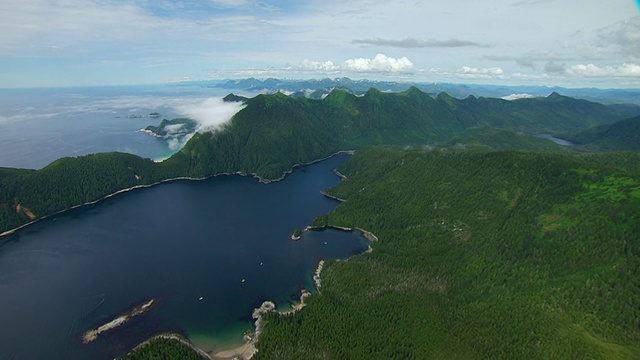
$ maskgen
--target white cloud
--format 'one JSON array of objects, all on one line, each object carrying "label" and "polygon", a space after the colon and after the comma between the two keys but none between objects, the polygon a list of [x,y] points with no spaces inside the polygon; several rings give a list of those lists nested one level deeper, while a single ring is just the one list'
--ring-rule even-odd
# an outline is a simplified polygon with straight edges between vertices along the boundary
[{"label": "white cloud", "polygon": [[353,73],[403,73],[412,72],[414,69],[414,63],[406,57],[398,58],[389,57],[383,54],[378,54],[373,58],[359,58],[349,59],[345,61],[340,65],[335,65],[333,61],[320,61],[304,60],[300,65],[298,70],[316,72]]},{"label": "white cloud", "polygon": [[640,65],[629,63],[622,64],[621,66],[606,66],[602,67],[589,63],[591,64],[580,64],[574,65],[568,68],[567,71],[570,75],[585,77],[640,77]]},{"label": "white cloud", "polygon": [[507,100],[513,100],[529,98],[534,98],[535,96],[530,94],[524,93],[520,93],[522,94],[513,94],[502,97],[502,99]]},{"label": "white cloud", "polygon": [[414,65],[406,56],[398,59],[387,56],[383,54],[377,54],[373,59],[359,58],[346,60],[342,66],[342,69],[360,72],[409,72],[414,70]]},{"label": "white cloud", "polygon": [[331,61],[323,61],[325,62],[318,61],[304,60],[301,65],[302,68],[306,70],[317,71],[332,71],[337,69],[333,62]]},{"label": "white cloud", "polygon": [[230,121],[235,114],[244,108],[244,104],[237,102],[225,102],[220,98],[209,98],[204,100],[176,106],[175,109],[181,115],[195,120],[199,123],[197,131],[214,131],[220,128]]},{"label": "white cloud", "polygon": [[503,69],[499,67],[482,68],[478,68],[466,66],[462,66],[457,72],[460,76],[467,78],[486,78],[488,79],[496,77],[501,78],[505,78],[505,73]]}]

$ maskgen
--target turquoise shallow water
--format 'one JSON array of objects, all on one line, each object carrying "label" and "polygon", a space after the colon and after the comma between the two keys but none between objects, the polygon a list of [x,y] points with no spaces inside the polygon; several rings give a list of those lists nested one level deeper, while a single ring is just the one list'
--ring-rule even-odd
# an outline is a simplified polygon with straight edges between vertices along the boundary
[{"label": "turquoise shallow water", "polygon": [[[328,160],[299,168],[281,182],[262,184],[252,178],[236,176],[222,176],[203,181],[178,181],[123,194],[96,204],[71,211],[52,219],[40,222],[2,241],[0,249],[0,359],[77,358],[107,359],[121,354],[153,334],[170,331],[216,343],[238,339],[249,326],[251,311],[265,300],[274,300],[280,307],[297,298],[302,287],[311,287],[311,275],[320,259],[344,258],[365,251],[368,242],[359,234],[330,230],[308,233],[299,241],[291,241],[290,236],[296,228],[304,227],[316,216],[333,210],[339,203],[320,195],[320,190],[337,184],[339,179],[330,171],[346,159],[348,155],[338,155]],[[121,327],[99,337],[95,342],[86,345],[81,342],[82,333],[111,320],[116,316],[153,298],[159,301],[150,311],[133,319]]]}]

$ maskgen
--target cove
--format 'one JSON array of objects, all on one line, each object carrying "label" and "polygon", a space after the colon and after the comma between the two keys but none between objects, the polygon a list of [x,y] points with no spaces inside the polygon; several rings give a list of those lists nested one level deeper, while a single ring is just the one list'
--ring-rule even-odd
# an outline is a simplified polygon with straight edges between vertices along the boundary
[{"label": "cove", "polygon": [[[139,343],[158,333],[175,332],[188,337],[198,346],[215,347],[241,341],[243,332],[251,327],[251,311],[266,300],[273,300],[279,308],[286,308],[290,301],[297,299],[302,288],[313,289],[312,274],[320,259],[345,258],[365,251],[369,243],[361,234],[330,230],[306,232],[298,242],[289,238],[295,229],[305,227],[316,216],[333,210],[339,203],[322,195],[320,190],[336,185],[340,179],[331,171],[349,157],[345,154],[341,154],[311,165],[298,167],[282,181],[264,184],[250,177],[222,176],[200,181],[176,181],[125,193],[89,206],[78,208],[30,226],[0,241],[0,359],[76,358],[109,359],[124,353]],[[82,334],[151,299],[158,300],[150,310],[88,344],[82,344]]]}]

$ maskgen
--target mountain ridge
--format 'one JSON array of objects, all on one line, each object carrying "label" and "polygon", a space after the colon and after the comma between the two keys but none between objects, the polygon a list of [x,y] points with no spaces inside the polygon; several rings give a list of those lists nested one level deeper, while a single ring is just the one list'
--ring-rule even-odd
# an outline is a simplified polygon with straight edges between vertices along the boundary
[{"label": "mountain ridge", "polygon": [[[550,98],[522,99],[510,101],[500,99],[478,98],[457,99],[443,92],[434,98],[416,88],[410,88],[401,93],[385,93],[373,88],[361,97],[336,88],[323,100],[290,97],[281,93],[259,95],[248,99],[233,96],[226,98],[245,102],[246,106],[218,131],[195,134],[182,149],[162,163],[156,164],[148,160],[117,154],[105,154],[65,160],[69,165],[64,174],[51,165],[39,171],[19,174],[7,172],[0,179],[3,190],[0,199],[0,229],[6,230],[31,221],[11,211],[14,199],[39,217],[62,210],[67,207],[93,201],[124,188],[153,183],[166,179],[185,176],[199,178],[222,173],[240,173],[253,174],[265,179],[277,179],[296,164],[307,163],[330,155],[340,150],[352,150],[374,145],[422,146],[450,140],[471,128],[487,126],[521,133],[558,132],[573,130],[619,121],[624,115],[600,104],[555,95]],[[100,170],[100,162],[111,169],[111,173]],[[96,168],[95,175],[85,174],[87,168]],[[47,177],[57,180],[45,187]]]}]

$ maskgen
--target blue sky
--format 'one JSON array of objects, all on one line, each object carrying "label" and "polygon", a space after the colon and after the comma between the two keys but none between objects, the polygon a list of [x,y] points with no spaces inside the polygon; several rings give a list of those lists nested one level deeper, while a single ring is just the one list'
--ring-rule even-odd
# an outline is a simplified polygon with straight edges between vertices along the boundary
[{"label": "blue sky", "polygon": [[447,1],[329,0],[320,1],[194,0],[175,1],[163,0],[5,0],[0,3],[0,87],[79,86],[159,83],[176,81],[253,77],[304,78],[341,77],[440,82],[565,86],[572,87],[640,87],[640,13],[637,0],[451,0]]}]

